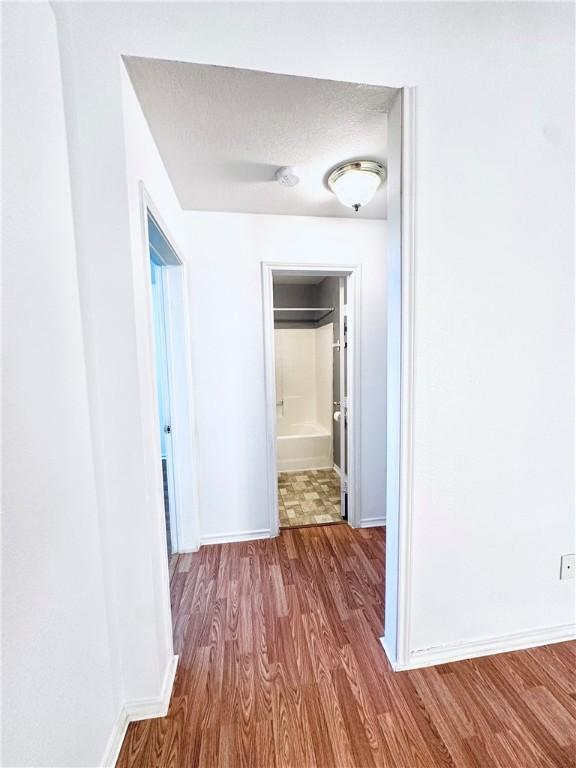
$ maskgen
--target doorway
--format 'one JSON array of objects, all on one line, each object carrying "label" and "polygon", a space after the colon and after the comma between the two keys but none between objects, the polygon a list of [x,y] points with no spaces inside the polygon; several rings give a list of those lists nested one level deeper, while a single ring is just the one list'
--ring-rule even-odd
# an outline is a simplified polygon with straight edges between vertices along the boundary
[{"label": "doorway", "polygon": [[263,264],[265,319],[268,420],[270,511],[272,530],[313,525],[327,525],[346,522],[356,525],[357,434],[355,391],[355,310],[359,271],[357,267],[310,267]]},{"label": "doorway", "polygon": [[168,552],[170,562],[176,562],[170,555],[197,551],[200,545],[200,530],[197,473],[197,451],[194,400],[194,384],[191,354],[187,266],[182,254],[143,183],[139,183],[142,230],[142,273],[146,283],[149,330],[144,361],[145,369],[143,376],[152,386],[148,391],[153,417],[149,441],[154,442],[154,457],[150,459],[155,478],[155,495],[157,500],[159,535],[162,548]]},{"label": "doorway", "polygon": [[172,439],[172,415],[169,365],[167,315],[166,270],[179,262],[177,255],[152,214],[147,211],[147,223],[152,293],[152,311],[154,331],[154,357],[159,434],[159,461],[161,467],[167,552],[169,557],[173,553],[178,551],[178,528],[176,518],[176,497],[174,483],[174,459]]},{"label": "doorway", "polygon": [[[219,137],[218,152],[207,156],[203,140],[207,136],[206,121],[197,122],[198,141],[192,129],[186,133],[186,149],[202,147],[198,166],[205,169],[207,161],[222,162],[222,149],[240,147],[240,157],[228,156],[228,166],[236,170],[249,162],[261,181],[272,181],[276,154],[277,130],[267,142],[258,132],[256,146],[235,140],[241,134],[246,142],[255,138],[245,127],[254,123],[254,115],[262,114],[261,126],[276,124],[263,118],[276,113],[267,100],[280,93],[283,100],[290,87],[291,103],[306,105],[306,93],[312,94],[313,116],[322,115],[313,96],[316,84],[324,95],[329,88],[352,87],[355,93],[373,94],[380,106],[376,110],[367,105],[371,116],[381,115],[385,120],[385,130],[377,129],[380,150],[366,153],[387,159],[385,215],[388,221],[382,256],[386,258],[388,279],[387,332],[381,339],[387,351],[386,379],[378,393],[386,402],[387,416],[383,433],[386,437],[386,501],[384,509],[387,529],[386,602],[386,651],[395,664],[407,664],[410,659],[410,583],[412,572],[412,450],[414,309],[415,205],[416,155],[415,88],[391,89],[374,86],[342,83],[193,64],[167,61],[166,66],[189,69],[191,88],[180,91],[184,106],[207,98],[206,110],[195,113],[218,117],[210,100],[214,92],[227,93],[225,88],[206,87],[207,77],[232,78],[235,94],[244,88],[245,98],[237,99],[239,107],[228,124],[233,138],[223,145],[221,132],[212,132]],[[337,252],[326,250],[307,251],[297,247],[278,251],[276,264],[264,264],[265,331],[266,337],[266,506],[269,526],[262,528],[259,516],[257,527],[237,533],[277,536],[279,529],[278,506],[272,269],[282,268],[282,252],[288,262],[297,254],[339,260]],[[288,195],[282,184],[254,183],[256,196],[248,208],[244,174],[235,173],[225,180],[227,211],[303,215],[302,198],[297,194]],[[353,417],[355,387],[350,390],[348,412],[351,431],[349,435],[348,522],[353,527],[371,520],[367,502],[360,510],[359,456],[358,420]],[[164,87],[158,89],[158,108],[144,107],[154,139],[162,150]],[[317,216],[364,217],[363,211],[348,211],[334,198],[325,202],[335,208],[318,208]],[[156,68],[159,62],[140,60],[132,62],[143,100],[147,90],[142,66]],[[198,189],[198,210],[211,210],[204,175]],[[220,204],[212,209],[222,211],[222,192],[215,183],[212,191]],[[337,149],[337,142],[326,142],[324,133],[318,130],[323,148]],[[355,101],[339,98],[334,115],[342,118],[341,104]],[[366,444],[364,469],[368,466],[372,446]],[[315,174],[319,194],[326,180]],[[262,162],[263,147],[271,153],[267,163]],[[252,497],[247,503],[260,511],[261,505]],[[337,151],[339,160],[357,153]],[[194,174],[180,177],[187,186]],[[249,145],[258,161],[246,155]],[[306,112],[297,124],[307,125]],[[310,152],[316,164],[321,153]],[[155,128],[153,114],[160,123]],[[332,165],[323,160],[324,169]],[[255,475],[260,467],[251,467]],[[366,156],[365,148],[357,151]],[[247,109],[250,119],[243,117]],[[262,245],[257,237],[254,245]],[[181,194],[191,191],[184,187]]]}]

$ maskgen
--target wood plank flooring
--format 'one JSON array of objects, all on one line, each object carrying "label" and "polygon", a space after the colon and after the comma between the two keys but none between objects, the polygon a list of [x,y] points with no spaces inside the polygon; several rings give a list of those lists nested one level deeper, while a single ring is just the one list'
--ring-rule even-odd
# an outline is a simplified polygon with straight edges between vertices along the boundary
[{"label": "wood plank flooring", "polygon": [[203,547],[199,553],[179,556],[173,564],[171,583],[175,644],[180,660],[168,717],[130,724],[117,765],[121,768],[138,767],[307,768],[432,768],[443,765],[458,768],[571,768],[575,763],[576,711],[575,675],[576,643],[567,643],[402,673],[392,673],[378,639],[382,634],[385,529],[351,530],[346,524],[285,530],[277,539]]}]

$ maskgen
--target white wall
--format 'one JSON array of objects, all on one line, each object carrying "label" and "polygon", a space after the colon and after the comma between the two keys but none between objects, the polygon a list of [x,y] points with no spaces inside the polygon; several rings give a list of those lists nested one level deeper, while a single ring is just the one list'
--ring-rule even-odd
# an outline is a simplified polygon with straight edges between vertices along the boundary
[{"label": "white wall", "polygon": [[[178,246],[181,212],[125,74],[115,82],[122,113],[100,124],[101,138],[115,158],[109,166],[100,166],[96,157],[83,155],[84,141],[92,127],[95,95],[84,91],[67,66],[64,78],[72,175],[74,182],[74,213],[77,225],[77,259],[92,431],[92,444],[102,536],[102,553],[112,627],[114,675],[119,701],[112,711],[113,719],[121,716],[120,705],[137,709],[141,701],[160,703],[172,662],[172,633],[167,574],[162,481],[158,450],[158,423],[154,383],[150,277],[139,184],[143,181]],[[102,211],[98,181],[108,185],[113,206]],[[60,29],[63,63],[74,57],[73,47],[69,47],[65,29]],[[181,540],[191,539],[194,509],[190,508]]]},{"label": "white wall", "polygon": [[[362,389],[360,395],[360,414],[362,429],[360,489],[361,493],[361,519],[383,517],[385,505],[385,386],[386,342],[385,222],[246,214],[187,213],[189,240],[185,249],[190,255],[190,305],[196,392],[199,456],[201,536],[212,539],[231,533],[269,530],[269,515],[266,472],[266,440],[264,375],[262,283],[261,262],[346,265],[361,265],[361,345]],[[234,319],[234,333],[230,333],[230,311]],[[226,472],[226,483],[222,482],[222,472]]]},{"label": "white wall", "polygon": [[[163,511],[152,378],[138,375],[152,349],[146,326],[149,274],[139,267],[147,261],[137,182],[143,178],[175,235],[180,211],[137,105],[128,91],[120,119],[100,124],[103,143],[107,129],[113,138],[106,148],[115,150],[115,160],[108,168],[83,154],[83,112],[75,107],[98,102],[94,93],[78,100],[70,68],[63,73],[67,105],[65,125],[56,30],[52,9],[46,4],[14,4],[4,7],[4,154],[6,173],[5,199],[10,205],[4,232],[4,370],[6,374],[3,407],[4,476],[3,579],[4,599],[3,760],[9,766],[96,766],[112,755],[123,706],[159,703],[173,657],[163,529]],[[110,183],[112,209],[100,212],[98,180]],[[73,199],[70,192],[66,129],[72,158]],[[125,150],[123,120],[131,137]]]},{"label": "white wall", "polygon": [[100,532],[90,436],[90,421],[78,290],[65,127],[55,21],[49,4],[9,4],[3,7],[3,188],[5,211],[3,234],[3,474],[2,567],[3,651],[2,764],[8,766],[98,766],[119,705],[119,694],[113,672],[108,601],[102,568]]}]

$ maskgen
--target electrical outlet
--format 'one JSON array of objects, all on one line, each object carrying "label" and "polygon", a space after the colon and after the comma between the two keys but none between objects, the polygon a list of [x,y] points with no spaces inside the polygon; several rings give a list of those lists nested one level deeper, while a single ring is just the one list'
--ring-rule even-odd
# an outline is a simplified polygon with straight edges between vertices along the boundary
[{"label": "electrical outlet", "polygon": [[576,554],[566,554],[561,557],[560,579],[571,579],[575,578],[576,564]]}]

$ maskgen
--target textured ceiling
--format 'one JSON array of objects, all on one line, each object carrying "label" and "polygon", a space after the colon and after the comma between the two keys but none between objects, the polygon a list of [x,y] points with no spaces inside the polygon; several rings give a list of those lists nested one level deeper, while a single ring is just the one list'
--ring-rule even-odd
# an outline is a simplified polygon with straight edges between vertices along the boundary
[{"label": "textured ceiling", "polygon": [[[141,105],[180,202],[184,209],[360,218],[386,218],[386,185],[382,186],[371,203],[357,214],[341,205],[326,186],[326,174],[341,161],[363,158],[386,161],[387,106],[396,91],[390,88],[267,73],[255,71],[135,57],[125,57],[126,66]],[[297,187],[286,189],[273,180],[278,166],[294,165],[301,180]]]}]

